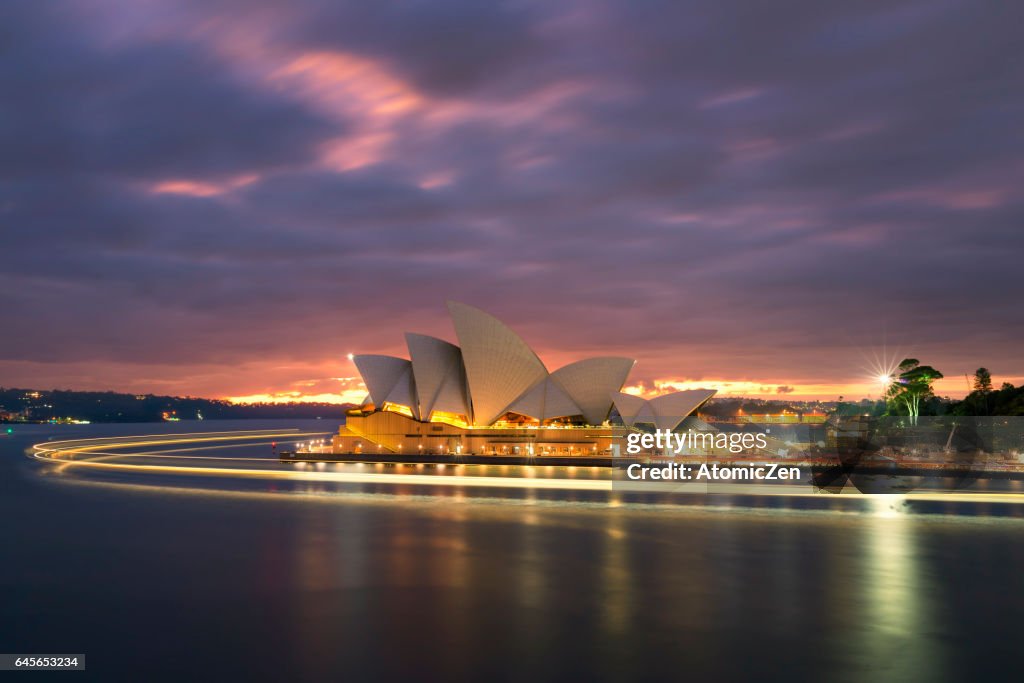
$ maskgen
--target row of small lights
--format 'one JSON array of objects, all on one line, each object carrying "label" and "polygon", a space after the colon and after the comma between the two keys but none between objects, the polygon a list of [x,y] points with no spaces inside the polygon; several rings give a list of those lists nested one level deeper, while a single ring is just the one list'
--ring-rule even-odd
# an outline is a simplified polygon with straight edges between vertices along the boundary
[{"label": "row of small lights", "polygon": [[[541,454],[557,453],[557,449],[541,449]],[[535,453],[533,446],[529,444],[527,455],[533,456]],[[455,454],[459,455],[462,451],[461,444],[455,448]],[[357,450],[362,450],[362,443],[360,442],[355,444],[354,448]],[[441,451],[442,455],[447,453],[447,447],[442,445]],[[500,452],[504,454],[509,452],[508,447],[503,447]],[[403,444],[398,444],[397,448],[400,453],[403,449]],[[321,440],[318,442],[310,442],[310,444],[317,443],[322,446],[325,440]],[[424,449],[421,442],[417,447],[420,452]],[[597,453],[597,447],[595,444],[591,449],[592,452]],[[378,443],[377,448],[379,453],[382,449],[382,445]],[[575,452],[581,452],[586,449],[575,449]],[[567,451],[572,454],[574,449],[570,448]],[[302,444],[298,444],[301,451]]]},{"label": "row of small lights", "polygon": [[[353,464],[360,469],[372,464],[375,469],[391,468],[401,470],[410,467],[421,471],[425,469],[434,469],[440,471],[446,470],[447,466],[443,463],[418,463],[414,464],[398,463],[370,463],[358,462]],[[337,463],[324,464],[324,462],[310,463],[300,461],[292,464],[296,469],[305,469],[312,466],[321,471],[329,467],[333,471],[339,471],[345,469],[346,465]],[[514,466],[525,471],[532,477],[539,469],[543,469],[547,474],[555,471],[555,466],[550,465],[540,466]],[[581,469],[588,469],[592,472],[597,472],[600,468],[592,466],[586,468],[574,466],[569,466],[565,469],[573,476]],[[457,464],[452,466],[456,472],[464,472],[470,467],[476,468],[481,466],[468,466],[464,464]],[[508,472],[510,465],[494,465],[503,472]],[[492,467],[490,464],[482,467]]]}]

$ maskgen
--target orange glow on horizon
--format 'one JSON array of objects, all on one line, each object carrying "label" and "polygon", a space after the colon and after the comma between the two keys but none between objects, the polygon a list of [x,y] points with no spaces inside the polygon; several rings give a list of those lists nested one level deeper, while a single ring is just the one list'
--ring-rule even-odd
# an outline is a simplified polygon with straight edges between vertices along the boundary
[{"label": "orange glow on horizon", "polygon": [[[787,382],[769,381],[711,379],[699,380],[655,379],[652,387],[641,383],[624,386],[622,392],[649,398],[672,392],[699,389],[717,389],[716,398],[754,398],[780,400],[812,400],[835,401],[841,396],[845,401],[858,401],[864,398],[881,399],[885,389],[876,378],[865,378],[847,383],[808,383],[795,380]],[[948,376],[934,384],[935,394],[941,397],[962,398],[970,391],[964,376]],[[993,377],[993,385],[998,388],[1004,381],[1016,385],[1024,383],[1024,377]]]},{"label": "orange glow on horizon", "polygon": [[337,393],[305,394],[299,391],[289,391],[270,393],[262,393],[239,396],[229,396],[222,399],[234,403],[242,404],[265,403],[274,403],[278,404],[291,403],[305,403],[360,404],[366,396],[366,390],[347,390]]},{"label": "orange glow on horizon", "polygon": [[[10,386],[32,387],[42,385],[55,389],[86,391],[112,391],[134,394],[151,394],[167,396],[192,396],[230,401],[234,403],[287,403],[294,402],[361,405],[368,392],[349,361],[338,358],[318,359],[305,362],[279,360],[245,363],[227,370],[220,366],[198,365],[144,367],[111,363],[75,363],[43,368],[37,364],[23,366],[0,363],[0,370],[6,370]],[[884,391],[876,373],[866,370],[849,381],[818,381],[803,379],[759,381],[748,376],[741,379],[728,379],[716,374],[703,379],[657,375],[653,381],[632,381],[622,388],[624,392],[651,398],[667,392],[702,388],[718,390],[717,398],[752,398],[801,401],[813,400],[834,401],[841,396],[847,401],[858,401],[864,398],[879,399]],[[934,385],[937,396],[961,399],[969,392],[970,376],[953,370]],[[993,375],[993,386],[998,389],[1005,382],[1018,386],[1024,385],[1024,375]],[[43,370],[60,375],[60,379],[40,378]],[[793,389],[779,394],[779,386]]]},{"label": "orange glow on horizon", "polygon": [[[719,379],[696,380],[658,379],[650,386],[641,383],[624,386],[622,392],[649,398],[676,391],[699,389],[716,389],[716,398],[745,398],[804,401],[811,400],[834,401],[841,397],[847,401],[858,401],[865,398],[876,400],[882,397],[882,385],[878,382],[867,378],[856,382],[846,383],[811,383],[743,380],[739,381]],[[225,397],[233,403],[284,403],[299,402],[304,403],[361,404],[368,393],[360,382],[353,388],[346,389],[338,393],[314,393],[308,394],[296,390]],[[968,393],[964,378],[955,376],[945,378],[935,383],[935,394],[941,397],[961,398]],[[993,379],[997,388],[1004,380],[1016,385],[1024,382],[1024,377],[1002,377]]]},{"label": "orange glow on horizon", "polygon": [[[754,398],[780,400],[818,400],[833,401],[842,396],[845,400],[878,399],[882,391],[877,383],[865,382],[845,384],[811,384],[718,380],[691,380],[657,379],[652,387],[641,384],[626,385],[622,392],[649,398],[672,392],[699,389],[715,389],[717,398]],[[224,399],[234,403],[304,403],[361,404],[366,397],[367,392],[362,386],[337,393],[307,393],[295,390],[224,397]],[[943,380],[936,384],[938,395],[951,395],[956,388],[955,381]]]}]

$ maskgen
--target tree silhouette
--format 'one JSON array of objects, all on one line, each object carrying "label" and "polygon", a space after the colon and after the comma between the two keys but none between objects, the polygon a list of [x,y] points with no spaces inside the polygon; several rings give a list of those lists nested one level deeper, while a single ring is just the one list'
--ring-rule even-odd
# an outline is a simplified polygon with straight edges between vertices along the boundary
[{"label": "tree silhouette", "polygon": [[943,374],[931,366],[923,365],[916,359],[910,358],[903,360],[897,368],[897,374],[886,394],[890,404],[899,409],[905,409],[913,424],[917,423],[922,400],[933,397],[932,382],[942,378]]},{"label": "tree silhouette", "polygon": [[982,367],[977,369],[974,375],[973,387],[974,391],[985,393],[989,393],[993,390],[991,374],[986,368]]}]

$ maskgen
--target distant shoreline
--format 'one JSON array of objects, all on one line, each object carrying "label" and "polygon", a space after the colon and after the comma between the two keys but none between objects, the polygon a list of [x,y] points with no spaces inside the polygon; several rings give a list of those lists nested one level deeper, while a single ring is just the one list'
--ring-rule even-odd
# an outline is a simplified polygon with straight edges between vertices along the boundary
[{"label": "distant shoreline", "polygon": [[252,419],[336,419],[343,422],[347,411],[353,404],[313,403],[270,403],[240,404],[221,399],[165,396],[149,394],[131,394],[108,391],[100,392],[26,389],[0,387],[0,423],[31,424],[132,423]]}]

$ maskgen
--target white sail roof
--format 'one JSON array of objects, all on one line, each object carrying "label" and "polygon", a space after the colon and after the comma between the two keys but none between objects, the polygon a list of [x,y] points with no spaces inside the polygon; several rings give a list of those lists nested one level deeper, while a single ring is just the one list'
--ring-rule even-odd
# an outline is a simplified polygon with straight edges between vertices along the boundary
[{"label": "white sail roof", "polygon": [[446,341],[432,336],[413,333],[405,333],[411,359],[417,400],[421,415],[427,420],[434,410],[470,416],[466,391],[466,382],[460,348]]},{"label": "white sail roof", "polygon": [[507,411],[515,412],[541,421],[554,418],[574,416],[583,414],[581,408],[576,404],[565,390],[554,381],[553,376],[548,376],[525,392],[508,407]]},{"label": "white sail roof", "polygon": [[[411,360],[385,355],[363,354],[352,357],[369,391],[368,401],[379,408],[388,403],[406,406],[418,420],[429,420],[436,411],[463,415],[475,426],[489,426],[509,411],[540,420],[581,416],[590,424],[599,424],[606,419],[614,401],[627,424],[641,417],[654,421],[653,405],[639,398],[617,393],[635,362],[631,358],[599,357],[571,363],[550,374],[534,351],[514,332],[498,319],[474,307],[456,302],[447,302],[460,346],[428,335],[406,333],[406,339]],[[685,405],[666,402],[663,408],[672,413]]]},{"label": "white sail roof", "polygon": [[546,378],[548,373],[544,365],[530,347],[512,330],[496,318],[476,308],[456,302],[447,302],[460,345],[468,383],[474,423],[480,425],[490,425],[505,413],[513,402],[527,390]]},{"label": "white sail roof", "polygon": [[713,396],[717,391],[700,389],[670,393],[647,400],[641,397],[620,392],[611,396],[625,425],[632,426],[637,423],[653,423],[657,429],[675,430],[682,421]]},{"label": "white sail roof", "polygon": [[370,395],[371,401],[379,407],[388,400],[392,391],[406,375],[410,376],[406,381],[411,381],[411,361],[393,356],[370,354],[361,354],[353,356],[353,361],[360,373]]},{"label": "white sail roof", "polygon": [[618,357],[597,357],[574,362],[559,369],[552,373],[551,379],[563,388],[589,424],[598,425],[608,418],[612,405],[610,394],[621,388],[635,363],[633,359]]},{"label": "white sail roof", "polygon": [[632,426],[641,417],[641,412],[647,407],[647,413],[650,414],[649,408],[646,400],[639,396],[622,392],[617,392],[610,396],[624,423],[628,426]]},{"label": "white sail roof", "polygon": [[416,399],[412,368],[410,364],[402,373],[397,381],[385,398],[385,402],[408,407],[416,419],[421,418]]},{"label": "white sail roof", "polygon": [[660,429],[675,429],[683,420],[715,394],[715,390],[697,389],[670,393],[649,400],[649,404],[654,414],[656,427]]}]

